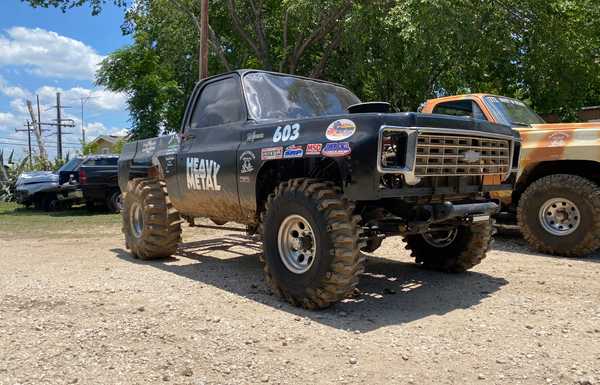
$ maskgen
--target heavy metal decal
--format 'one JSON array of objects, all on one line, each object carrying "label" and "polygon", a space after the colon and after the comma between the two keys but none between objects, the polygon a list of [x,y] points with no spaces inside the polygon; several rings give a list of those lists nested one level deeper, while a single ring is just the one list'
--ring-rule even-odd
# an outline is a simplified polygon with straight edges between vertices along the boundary
[{"label": "heavy metal decal", "polygon": [[221,191],[221,187],[218,182],[218,174],[221,167],[218,163],[212,160],[204,159],[193,157],[187,157],[186,164],[187,188],[190,190],[213,191]]}]

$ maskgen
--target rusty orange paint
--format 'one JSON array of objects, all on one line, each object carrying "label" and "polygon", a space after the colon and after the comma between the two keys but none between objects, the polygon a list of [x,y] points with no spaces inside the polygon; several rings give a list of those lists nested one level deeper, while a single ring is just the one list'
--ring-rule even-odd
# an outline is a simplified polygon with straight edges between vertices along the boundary
[{"label": "rusty orange paint", "polygon": [[[600,122],[598,123],[571,123],[549,124],[534,124],[528,127],[512,127],[520,133],[522,143],[518,179],[525,175],[527,170],[544,161],[577,160],[588,160],[600,162]],[[489,96],[499,97],[491,94],[466,94],[428,100],[423,106],[421,112],[426,113],[433,113],[436,106],[442,103],[454,101],[471,100],[477,103],[489,122],[500,123],[487,106],[485,98]],[[504,193],[494,196],[509,206],[512,199],[511,194]]]}]

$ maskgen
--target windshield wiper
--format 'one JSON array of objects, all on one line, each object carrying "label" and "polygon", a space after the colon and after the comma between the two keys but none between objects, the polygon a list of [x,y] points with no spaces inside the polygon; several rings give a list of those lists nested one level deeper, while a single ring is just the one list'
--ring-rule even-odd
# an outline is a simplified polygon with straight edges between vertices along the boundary
[{"label": "windshield wiper", "polygon": [[517,125],[524,126],[528,127],[532,125],[531,124],[522,122],[515,121],[511,121],[511,125]]}]

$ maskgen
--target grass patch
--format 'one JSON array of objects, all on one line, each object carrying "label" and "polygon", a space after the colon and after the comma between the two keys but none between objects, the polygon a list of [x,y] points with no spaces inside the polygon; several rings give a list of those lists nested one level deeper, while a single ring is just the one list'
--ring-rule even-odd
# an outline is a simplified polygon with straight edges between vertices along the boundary
[{"label": "grass patch", "polygon": [[77,234],[93,232],[101,233],[114,230],[117,225],[121,223],[121,215],[87,211],[85,207],[76,207],[70,210],[50,213],[26,208],[15,203],[8,203],[0,202],[0,238],[29,238],[57,236],[62,237],[77,237]]}]

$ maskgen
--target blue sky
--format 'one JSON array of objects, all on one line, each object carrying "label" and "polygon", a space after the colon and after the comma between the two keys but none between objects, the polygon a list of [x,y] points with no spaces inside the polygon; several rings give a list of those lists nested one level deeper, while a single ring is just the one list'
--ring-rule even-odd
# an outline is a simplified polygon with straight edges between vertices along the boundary
[{"label": "blue sky", "polygon": [[[87,139],[103,134],[123,133],[129,126],[125,95],[111,92],[94,85],[94,73],[100,60],[114,50],[129,44],[130,38],[121,34],[120,27],[123,21],[123,10],[108,4],[100,15],[92,16],[89,7],[76,8],[63,13],[57,9],[32,8],[18,0],[3,0],[0,12],[0,149],[4,149],[5,156],[14,148],[17,159],[25,154],[26,133],[16,133],[15,128],[23,126],[28,118],[26,100],[35,100],[35,95],[39,94],[42,107],[42,121],[50,121],[55,118],[55,110],[50,110],[55,103],[56,91],[62,92],[62,104],[73,107],[64,110],[63,114],[74,120],[77,126],[68,130],[74,134],[64,136],[63,142],[73,143],[65,151],[76,152],[81,136],[81,98],[90,97],[83,108]],[[47,142],[51,157],[55,154],[56,136],[48,132]]]}]

